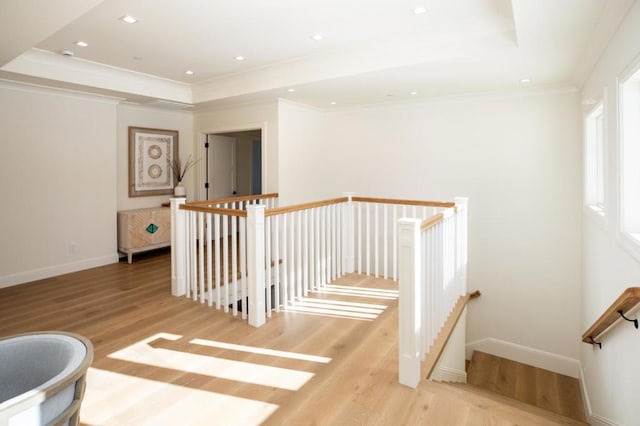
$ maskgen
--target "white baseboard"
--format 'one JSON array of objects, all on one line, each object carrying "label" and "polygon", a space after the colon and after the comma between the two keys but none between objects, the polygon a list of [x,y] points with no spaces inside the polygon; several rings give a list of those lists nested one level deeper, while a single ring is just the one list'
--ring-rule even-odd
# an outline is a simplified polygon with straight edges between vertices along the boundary
[{"label": "white baseboard", "polygon": [[581,363],[579,361],[579,378],[581,394],[583,403],[584,411],[588,419],[592,413],[591,406],[583,370]]},{"label": "white baseboard", "polygon": [[530,365],[575,378],[579,378],[580,365],[578,360],[564,356],[517,344],[492,338],[487,338],[472,342],[466,344],[466,356],[469,360],[474,350],[476,350],[504,358]]},{"label": "white baseboard", "polygon": [[18,273],[0,277],[0,288],[8,287],[34,281],[83,270],[119,262],[119,257],[117,253],[113,253],[115,254],[102,256],[64,264],[33,270]]},{"label": "white baseboard", "polygon": [[467,381],[467,376],[466,372],[446,367],[439,367],[431,374],[430,380],[438,382],[443,382],[466,383]]},{"label": "white baseboard", "polygon": [[589,416],[588,415],[589,420],[589,424],[592,426],[622,426],[617,423],[603,417],[593,414]]},{"label": "white baseboard", "polygon": [[595,426],[620,426],[619,424],[611,420],[593,413],[591,407],[590,401],[581,363],[579,363],[579,378],[581,389],[581,393],[584,406],[585,413],[590,425]]}]

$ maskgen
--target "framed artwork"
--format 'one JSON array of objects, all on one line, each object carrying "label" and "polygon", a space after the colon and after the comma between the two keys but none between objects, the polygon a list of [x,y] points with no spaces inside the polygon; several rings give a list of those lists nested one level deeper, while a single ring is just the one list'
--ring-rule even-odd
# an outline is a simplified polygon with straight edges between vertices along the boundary
[{"label": "framed artwork", "polygon": [[135,127],[128,127],[129,153],[129,197],[164,195],[174,194],[174,178],[170,164],[178,161],[178,131]]}]

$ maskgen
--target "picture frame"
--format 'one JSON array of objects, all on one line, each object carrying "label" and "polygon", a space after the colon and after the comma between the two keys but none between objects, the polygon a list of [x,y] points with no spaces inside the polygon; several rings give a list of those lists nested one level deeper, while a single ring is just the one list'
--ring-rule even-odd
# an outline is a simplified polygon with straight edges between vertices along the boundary
[{"label": "picture frame", "polygon": [[179,132],[175,130],[169,130],[128,126],[129,155],[129,197],[165,195],[173,194],[175,185],[174,178],[170,164],[179,160]]}]

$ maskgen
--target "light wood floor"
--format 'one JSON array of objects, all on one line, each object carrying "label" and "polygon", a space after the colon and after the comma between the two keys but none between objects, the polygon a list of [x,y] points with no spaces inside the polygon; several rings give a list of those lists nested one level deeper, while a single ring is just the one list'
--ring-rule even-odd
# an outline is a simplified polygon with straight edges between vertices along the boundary
[{"label": "light wood floor", "polygon": [[581,421],[586,421],[580,389],[580,385],[577,379],[481,352],[475,351],[470,364],[467,377],[468,384],[511,398]]},{"label": "light wood floor", "polygon": [[88,425],[250,425],[254,424],[321,425],[533,425],[578,424],[565,418],[534,408],[522,407],[454,386],[423,381],[416,390],[399,385],[397,379],[397,302],[394,295],[396,283],[355,275],[348,276],[329,286],[326,293],[315,295],[297,306],[297,310],[275,314],[264,327],[255,329],[239,319],[186,299],[170,297],[170,256],[166,253],[136,256],[133,265],[121,263],[0,290],[0,336],[32,331],[54,329],[79,333],[91,339],[95,347],[95,358],[88,375],[88,386],[81,412],[81,423]]}]

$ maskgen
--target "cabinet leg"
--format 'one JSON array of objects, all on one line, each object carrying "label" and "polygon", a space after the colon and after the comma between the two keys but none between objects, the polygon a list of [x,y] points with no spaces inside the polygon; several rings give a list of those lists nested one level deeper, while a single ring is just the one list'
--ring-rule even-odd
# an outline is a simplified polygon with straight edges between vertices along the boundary
[{"label": "cabinet leg", "polygon": [[132,264],[132,257],[133,253],[128,253],[128,264]]}]

